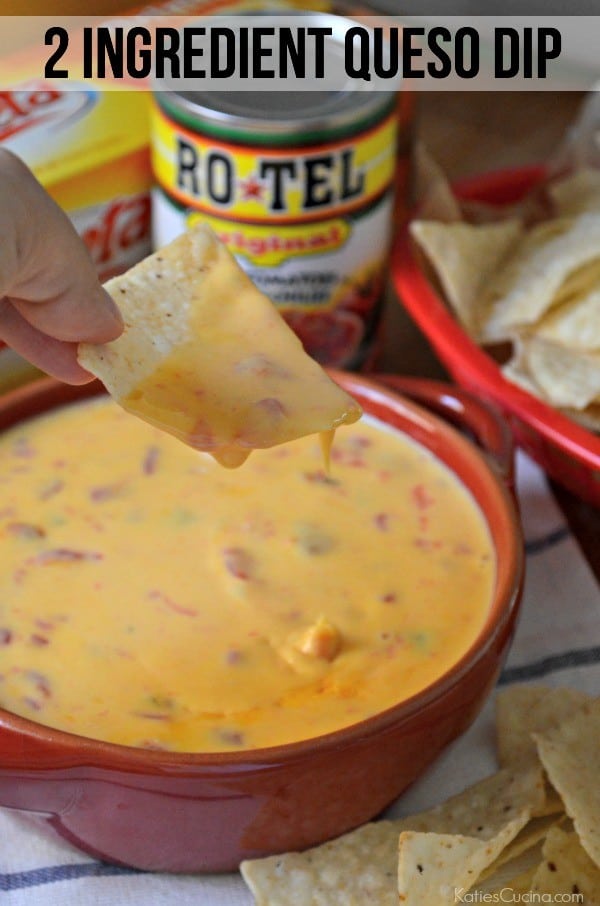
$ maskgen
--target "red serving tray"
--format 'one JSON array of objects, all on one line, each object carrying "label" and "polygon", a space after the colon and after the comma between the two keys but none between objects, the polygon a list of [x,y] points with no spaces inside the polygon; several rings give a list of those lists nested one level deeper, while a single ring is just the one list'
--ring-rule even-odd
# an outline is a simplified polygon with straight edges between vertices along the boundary
[{"label": "red serving tray", "polygon": [[[406,225],[400,234],[392,255],[392,278],[399,298],[413,319],[423,332],[456,382],[482,398],[492,401],[501,409],[511,427],[516,442],[540,464],[551,477],[594,506],[600,507],[600,437],[592,433],[505,378],[496,362],[475,344],[451,314],[446,305],[421,268]],[[499,171],[470,178],[457,183],[454,188],[459,198],[501,204],[517,201],[542,180],[545,170],[540,165],[523,168]]]}]

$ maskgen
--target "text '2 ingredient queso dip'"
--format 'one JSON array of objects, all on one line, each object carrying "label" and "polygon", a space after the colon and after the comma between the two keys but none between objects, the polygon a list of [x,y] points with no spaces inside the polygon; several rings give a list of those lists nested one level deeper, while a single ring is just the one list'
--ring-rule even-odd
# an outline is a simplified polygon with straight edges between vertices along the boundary
[{"label": "text '2 ingredient queso dip'", "polygon": [[39,722],[91,737],[137,746],[180,751],[229,751],[285,743],[341,728],[393,705],[428,685],[454,664],[476,639],[488,615],[495,578],[494,554],[484,518],[469,494],[443,464],[406,437],[366,420],[338,431],[329,476],[324,472],[321,448],[314,437],[255,452],[242,469],[231,472],[103,398],[62,409],[14,427],[0,438],[0,478],[3,488],[0,516],[0,705]]}]

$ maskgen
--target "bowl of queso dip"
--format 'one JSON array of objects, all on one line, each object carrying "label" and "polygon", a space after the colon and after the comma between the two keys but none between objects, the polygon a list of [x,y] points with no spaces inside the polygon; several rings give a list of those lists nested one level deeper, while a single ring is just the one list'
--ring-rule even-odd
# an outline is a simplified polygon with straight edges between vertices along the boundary
[{"label": "bowl of queso dip", "polygon": [[[120,409],[96,384],[74,389],[46,380],[11,393],[0,408],[0,583],[0,805],[46,814],[56,831],[100,858],[148,869],[178,871],[225,870],[249,857],[312,845],[366,821],[393,800],[475,716],[496,680],[514,628],[522,580],[522,543],[510,495],[483,455],[454,429],[404,397],[358,376],[337,374],[336,379],[360,402],[365,414],[359,422],[336,432],[328,469],[317,437],[256,452],[235,472]],[[471,400],[462,415],[482,435],[507,440],[495,415]],[[404,388],[460,413],[465,398],[448,388],[414,381]]]}]

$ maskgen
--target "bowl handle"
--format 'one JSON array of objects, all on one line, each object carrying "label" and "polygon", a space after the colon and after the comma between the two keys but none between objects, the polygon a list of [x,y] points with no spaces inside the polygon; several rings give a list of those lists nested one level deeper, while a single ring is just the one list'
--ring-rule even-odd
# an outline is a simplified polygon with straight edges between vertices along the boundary
[{"label": "bowl handle", "polygon": [[487,455],[489,462],[513,496],[515,495],[514,474],[514,447],[511,431],[497,408],[488,402],[483,402],[470,393],[456,386],[428,379],[399,376],[391,374],[376,374],[377,381],[431,410],[472,437]]},{"label": "bowl handle", "polygon": [[67,756],[61,747],[44,738],[44,730],[39,734],[31,733],[21,726],[21,718],[10,715],[15,727],[5,724],[0,711],[0,806],[23,811],[30,811],[45,815],[60,814],[69,809],[73,803],[74,793],[73,768],[80,764],[82,759]]}]

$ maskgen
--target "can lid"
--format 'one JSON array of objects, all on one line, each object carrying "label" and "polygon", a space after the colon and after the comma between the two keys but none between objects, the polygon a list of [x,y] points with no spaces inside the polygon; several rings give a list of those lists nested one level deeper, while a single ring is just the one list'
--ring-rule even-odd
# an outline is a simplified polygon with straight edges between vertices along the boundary
[{"label": "can lid", "polygon": [[283,137],[303,136],[309,133],[329,132],[358,123],[391,106],[396,96],[396,89],[381,90],[380,84],[360,81],[352,78],[345,71],[344,37],[349,26],[357,24],[353,20],[334,14],[301,12],[302,24],[309,26],[326,26],[332,29],[332,35],[327,44],[327,74],[334,86],[325,90],[296,91],[282,90],[249,90],[239,91],[214,89],[182,90],[168,79],[158,82],[155,87],[158,101],[167,111],[190,126],[210,124],[224,131]]}]

